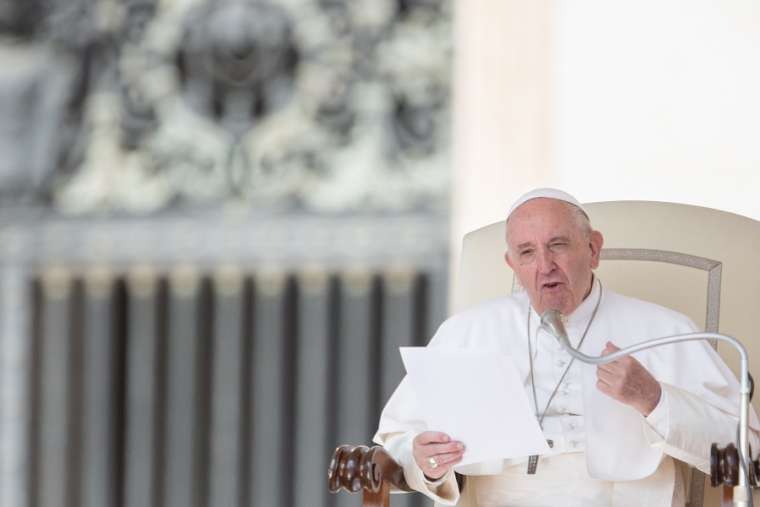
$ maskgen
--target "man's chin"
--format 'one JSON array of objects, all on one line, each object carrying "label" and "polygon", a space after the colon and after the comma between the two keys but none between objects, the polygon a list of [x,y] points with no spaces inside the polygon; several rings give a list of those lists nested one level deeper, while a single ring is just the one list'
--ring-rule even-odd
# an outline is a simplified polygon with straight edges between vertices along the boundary
[{"label": "man's chin", "polygon": [[568,315],[570,311],[567,297],[542,297],[539,307],[542,308],[541,313],[547,310],[555,310],[559,312],[564,315]]}]

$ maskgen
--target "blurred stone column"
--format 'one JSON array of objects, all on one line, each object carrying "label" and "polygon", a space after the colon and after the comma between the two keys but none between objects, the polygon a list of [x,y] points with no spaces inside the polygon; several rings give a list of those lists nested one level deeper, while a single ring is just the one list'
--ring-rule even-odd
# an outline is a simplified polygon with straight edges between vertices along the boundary
[{"label": "blurred stone column", "polygon": [[243,391],[244,331],[243,327],[244,275],[238,267],[226,266],[216,272],[214,278],[215,300],[214,299],[213,374],[211,411],[211,433],[210,437],[211,453],[209,506],[238,506],[242,497],[242,476],[241,472],[243,451],[242,426]]},{"label": "blurred stone column", "polygon": [[249,485],[249,505],[255,506],[264,505],[279,506],[288,504],[285,500],[290,483],[283,473],[287,464],[283,443],[292,437],[286,433],[286,403],[290,403],[285,388],[284,368],[286,359],[283,339],[285,322],[286,276],[280,272],[262,272],[256,276],[253,306],[250,310],[254,316],[252,356],[252,367],[250,371],[251,405],[252,423],[249,452],[251,461]]},{"label": "blurred stone column", "polygon": [[[337,365],[340,375],[334,391],[337,409],[334,415],[336,443],[364,444],[369,443],[376,427],[374,389],[379,380],[374,375],[372,356],[374,350],[372,322],[372,310],[373,277],[371,270],[356,268],[341,273],[340,309],[337,357]],[[353,507],[358,502],[355,496],[342,493],[333,498],[335,507]]]},{"label": "blurred stone column", "polygon": [[36,507],[64,507],[73,495],[73,478],[75,474],[70,458],[73,445],[71,432],[73,415],[70,402],[73,397],[72,377],[75,372],[72,368],[74,335],[72,323],[73,305],[73,275],[65,269],[51,268],[41,276],[42,287],[41,318],[42,332],[40,338],[37,374],[39,379],[38,442],[35,483],[31,486],[36,498]]},{"label": "blurred stone column", "polygon": [[85,306],[83,355],[84,369],[82,420],[82,449],[80,460],[83,472],[81,477],[82,497],[82,507],[111,507],[116,504],[115,487],[116,458],[114,440],[114,387],[115,383],[114,364],[114,338],[112,332],[113,303],[112,298],[112,275],[107,269],[91,269],[84,278],[86,297]]},{"label": "blurred stone column", "polygon": [[200,290],[200,275],[193,267],[182,266],[170,274],[169,330],[167,348],[167,385],[165,410],[165,459],[163,503],[166,507],[192,507],[198,505],[198,478],[195,467],[201,465],[196,462],[199,442],[198,433],[199,404],[197,390],[199,337],[197,324],[198,298]]},{"label": "blurred stone column", "polygon": [[29,450],[26,445],[28,441],[30,388],[29,384],[31,363],[30,356],[31,346],[29,338],[29,284],[25,270],[17,265],[5,265],[0,270],[0,408],[0,490],[0,505],[7,507],[24,507],[28,505],[27,494],[28,486]]},{"label": "blurred stone column", "polygon": [[328,407],[331,387],[329,383],[330,348],[331,340],[329,330],[331,282],[328,273],[321,267],[305,269],[299,276],[299,300],[297,317],[299,324],[297,349],[295,422],[294,493],[294,505],[308,505],[312,507],[322,507],[326,504],[327,492],[324,474],[316,473],[324,468],[331,451],[327,436],[330,432]]},{"label": "blurred stone column", "polygon": [[157,442],[156,416],[158,389],[157,369],[158,357],[159,282],[158,276],[151,268],[143,266],[131,271],[128,276],[130,318],[127,351],[127,397],[126,401],[127,425],[125,454],[124,507],[152,507],[157,499],[156,482],[156,453],[155,446]]}]

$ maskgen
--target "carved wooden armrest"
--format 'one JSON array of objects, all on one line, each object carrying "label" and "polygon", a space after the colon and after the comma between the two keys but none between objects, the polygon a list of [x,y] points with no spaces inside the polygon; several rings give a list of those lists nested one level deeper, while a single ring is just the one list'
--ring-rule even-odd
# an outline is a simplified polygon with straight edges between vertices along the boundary
[{"label": "carved wooden armrest", "polygon": [[363,507],[389,507],[390,488],[406,491],[412,491],[408,486],[405,480],[402,467],[379,445],[374,447],[342,445],[334,451],[328,471],[328,488],[330,492],[337,493],[342,489],[349,492],[363,491]]}]

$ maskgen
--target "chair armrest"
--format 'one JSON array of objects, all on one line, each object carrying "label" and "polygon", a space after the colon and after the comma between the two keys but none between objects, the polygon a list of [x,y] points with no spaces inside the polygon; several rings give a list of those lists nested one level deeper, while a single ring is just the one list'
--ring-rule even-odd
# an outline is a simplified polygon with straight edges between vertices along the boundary
[{"label": "chair armrest", "polygon": [[[379,445],[374,447],[342,445],[334,451],[328,471],[328,488],[330,492],[337,493],[342,489],[349,492],[363,491],[365,500],[364,505],[387,505],[387,499],[391,488],[403,491],[411,491],[405,480],[402,467]],[[371,503],[372,499],[376,499],[377,504]]]}]

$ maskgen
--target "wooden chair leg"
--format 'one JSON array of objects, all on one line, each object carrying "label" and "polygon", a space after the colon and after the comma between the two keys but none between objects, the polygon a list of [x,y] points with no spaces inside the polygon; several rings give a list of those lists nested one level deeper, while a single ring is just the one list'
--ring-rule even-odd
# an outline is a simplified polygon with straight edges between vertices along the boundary
[{"label": "wooden chair leg", "polygon": [[721,507],[733,507],[733,487],[723,485],[721,486],[722,490],[721,499]]},{"label": "wooden chair leg", "polygon": [[390,485],[386,482],[384,482],[381,488],[376,492],[372,492],[368,490],[363,490],[363,499],[362,503],[363,507],[390,507]]}]

